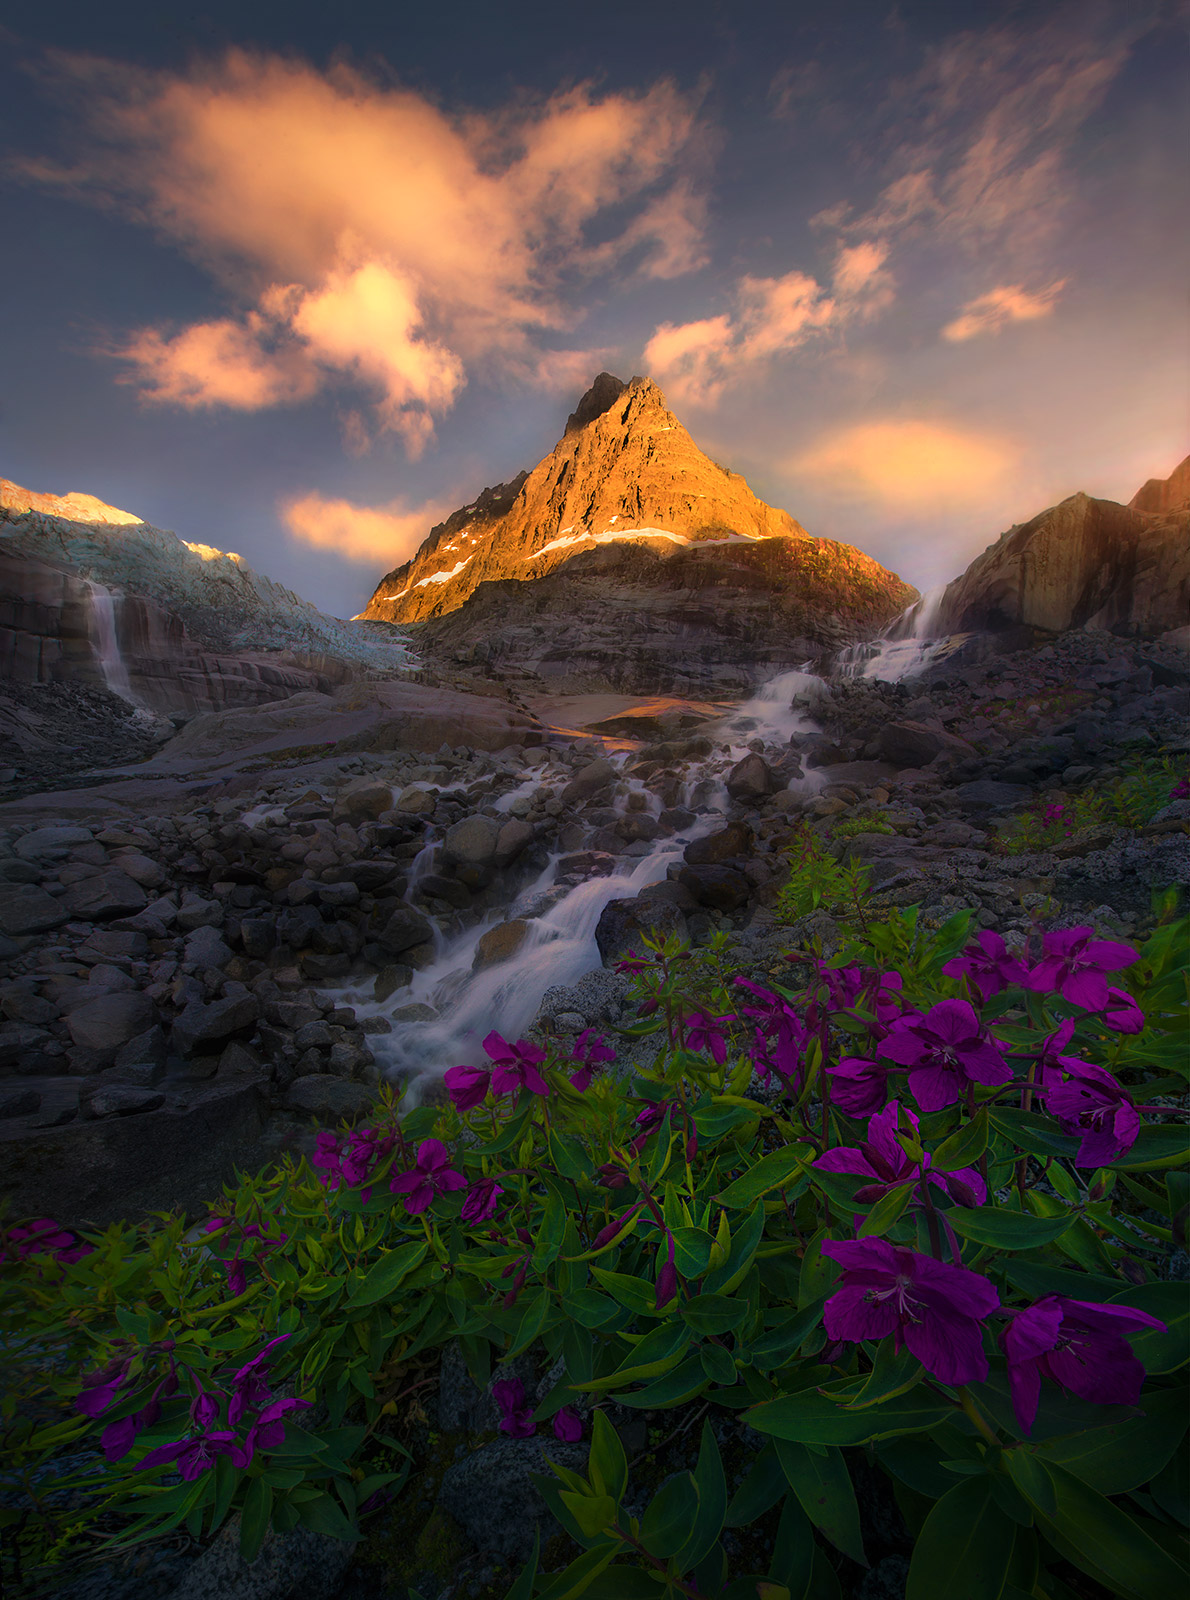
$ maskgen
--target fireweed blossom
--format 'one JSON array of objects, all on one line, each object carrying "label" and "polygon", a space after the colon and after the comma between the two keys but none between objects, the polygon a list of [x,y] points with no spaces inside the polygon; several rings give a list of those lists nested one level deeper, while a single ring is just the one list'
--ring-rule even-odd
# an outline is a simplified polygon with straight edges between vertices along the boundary
[{"label": "fireweed blossom", "polygon": [[888,1078],[893,1070],[874,1061],[853,1057],[847,1057],[827,1066],[832,1103],[846,1115],[857,1117],[871,1116],[885,1105],[888,1094]]},{"label": "fireweed blossom", "polygon": [[962,1169],[947,1173],[929,1171],[932,1156],[926,1151],[922,1167],[908,1156],[896,1137],[899,1115],[907,1116],[915,1138],[919,1124],[917,1116],[906,1107],[903,1112],[894,1099],[884,1110],[869,1120],[866,1140],[857,1148],[834,1147],[812,1163],[815,1168],[831,1172],[864,1176],[873,1180],[857,1192],[855,1199],[858,1204],[872,1204],[891,1190],[913,1182],[918,1203],[923,1200],[921,1176],[960,1206],[973,1207],[986,1203],[986,1184],[975,1169]]},{"label": "fireweed blossom", "polygon": [[466,1111],[483,1102],[489,1090],[498,1098],[518,1091],[523,1087],[540,1096],[548,1096],[550,1089],[536,1068],[547,1059],[546,1052],[524,1040],[511,1043],[494,1030],[483,1041],[483,1049],[493,1063],[490,1069],[461,1066],[450,1069],[444,1074],[444,1083],[457,1110]]},{"label": "fireweed blossom", "polygon": [[1044,935],[1042,958],[1028,975],[1027,986],[1036,993],[1058,993],[1064,999],[1089,1011],[1101,1011],[1109,1004],[1110,992],[1104,973],[1114,972],[1131,965],[1139,959],[1139,953],[1131,946],[1119,942],[1096,939],[1093,928],[1081,926],[1070,929],[1053,931]]},{"label": "fireweed blossom", "polygon": [[265,1374],[262,1369],[270,1359],[270,1352],[277,1346],[287,1341],[291,1335],[280,1335],[265,1344],[255,1356],[233,1373],[229,1381],[230,1397],[228,1419],[232,1426],[237,1425],[247,1410],[258,1407],[272,1399]]},{"label": "fireweed blossom", "polygon": [[1102,1010],[1104,1021],[1117,1032],[1135,1034],[1142,1032],[1145,1026],[1145,1015],[1133,997],[1119,987],[1108,987],[1108,1002]]},{"label": "fireweed blossom", "polygon": [[578,1412],[572,1407],[567,1406],[562,1408],[553,1418],[553,1429],[556,1437],[563,1442],[575,1443],[582,1439],[583,1425]]},{"label": "fireweed blossom", "polygon": [[75,1234],[63,1228],[50,1218],[41,1218],[22,1226],[11,1227],[4,1235],[0,1258],[9,1253],[17,1260],[23,1260],[35,1254],[50,1254],[61,1264],[72,1264],[91,1252],[93,1247],[79,1240]]},{"label": "fireweed blossom", "polygon": [[966,978],[985,1003],[1011,985],[1025,985],[1028,977],[1027,969],[1022,962],[1010,953],[1002,937],[990,929],[977,933],[975,943],[966,946],[960,955],[945,963],[942,970],[948,977]]},{"label": "fireweed blossom", "polygon": [[608,1044],[604,1037],[588,1027],[575,1038],[570,1059],[579,1069],[571,1074],[569,1081],[573,1087],[581,1092],[589,1087],[593,1077],[601,1070],[602,1065],[615,1060],[615,1052]]},{"label": "fireweed blossom", "polygon": [[533,1421],[533,1408],[526,1403],[523,1383],[517,1378],[496,1381],[491,1387],[492,1396],[501,1414],[501,1419],[498,1425],[500,1431],[515,1439],[531,1438],[535,1432],[535,1425]]},{"label": "fireweed blossom", "polygon": [[800,1016],[780,997],[769,990],[737,976],[735,984],[753,998],[754,1004],[741,1006],[741,1017],[752,1019],[755,1024],[754,1045],[750,1052],[753,1067],[765,1083],[774,1075],[787,1087],[799,1088],[802,1076],[802,1053],[808,1034]]},{"label": "fireweed blossom", "polygon": [[727,1053],[727,1042],[725,1025],[737,1020],[735,1014],[714,1015],[708,1012],[702,1012],[687,1018],[684,1023],[686,1048],[697,1053],[705,1052],[710,1054],[716,1065],[724,1065]]},{"label": "fireweed blossom", "polygon": [[997,1087],[1012,1081],[1013,1072],[979,1020],[972,1006],[964,1000],[945,1000],[933,1006],[925,1016],[898,1022],[878,1045],[876,1054],[908,1068],[908,1085],[922,1111],[934,1112],[961,1101],[975,1084]]},{"label": "fireweed blossom", "polygon": [[1147,1327],[1165,1331],[1166,1325],[1147,1313],[1127,1307],[1077,1301],[1057,1294],[1043,1297],[1028,1308],[1014,1314],[1000,1341],[1008,1360],[1009,1381],[1015,1414],[1026,1436],[1030,1431],[1038,1408],[1043,1375],[1083,1399],[1097,1404],[1138,1405],[1146,1372],[1123,1335]]},{"label": "fireweed blossom", "polygon": [[1082,1139],[1074,1160],[1077,1167],[1094,1168],[1109,1164],[1130,1150],[1139,1136],[1141,1121],[1139,1112],[1127,1090],[1106,1070],[1094,1064],[1062,1058],[1062,1064],[1071,1075],[1069,1082],[1044,1085],[1038,1092],[1045,1097],[1048,1111],[1055,1116],[1066,1133]]},{"label": "fireweed blossom", "polygon": [[494,1178],[479,1179],[469,1187],[463,1201],[460,1216],[465,1224],[476,1226],[492,1218],[499,1208],[499,1199],[505,1192]]},{"label": "fireweed blossom", "polygon": [[898,1349],[903,1345],[941,1382],[953,1386],[986,1379],[989,1369],[982,1342],[981,1322],[1000,1306],[998,1293],[987,1279],[968,1269],[953,1266],[879,1238],[823,1243],[821,1252],[844,1267],[839,1288],[825,1301],[824,1322],[828,1338],[853,1342],[881,1339],[891,1334]]},{"label": "fireweed blossom", "polygon": [[467,1187],[467,1179],[449,1166],[450,1156],[444,1144],[436,1139],[428,1139],[421,1143],[416,1156],[414,1169],[392,1178],[389,1185],[391,1192],[403,1195],[406,1211],[416,1215],[427,1210],[437,1195],[458,1190]]}]

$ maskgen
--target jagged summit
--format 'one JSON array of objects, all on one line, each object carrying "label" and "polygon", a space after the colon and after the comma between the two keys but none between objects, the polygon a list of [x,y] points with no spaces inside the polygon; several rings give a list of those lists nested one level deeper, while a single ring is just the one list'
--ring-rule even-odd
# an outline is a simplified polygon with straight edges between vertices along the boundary
[{"label": "jagged summit", "polygon": [[80,523],[95,523],[132,526],[142,524],[142,519],[132,514],[111,506],[89,494],[72,491],[63,496],[32,491],[5,478],[0,478],[0,508],[17,514],[31,511]]},{"label": "jagged summit", "polygon": [[636,376],[628,383],[601,372],[570,415],[561,441],[537,467],[483,493],[432,530],[413,559],[381,580],[363,616],[402,624],[456,610],[482,581],[539,578],[576,555],[609,543],[636,542],[671,551],[696,544],[808,538],[807,531],[786,512],[759,501],[742,477],[716,464],[699,449],[651,379]]}]

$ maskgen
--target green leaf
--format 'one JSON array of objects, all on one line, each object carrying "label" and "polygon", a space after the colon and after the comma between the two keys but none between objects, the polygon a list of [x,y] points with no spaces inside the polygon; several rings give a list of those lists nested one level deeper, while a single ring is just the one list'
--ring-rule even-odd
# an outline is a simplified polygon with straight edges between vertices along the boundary
[{"label": "green leaf", "polygon": [[799,1144],[774,1151],[764,1156],[714,1198],[720,1203],[732,1209],[746,1209],[772,1190],[787,1185],[788,1181],[803,1169],[813,1152],[809,1145]]},{"label": "green leaf", "polygon": [[783,1366],[795,1356],[810,1335],[821,1323],[824,1297],[820,1296],[774,1328],[767,1330],[748,1345],[747,1354],[755,1366],[762,1370],[772,1370]]},{"label": "green leaf", "polygon": [[1075,1218],[1069,1214],[1054,1218],[1042,1218],[1011,1211],[988,1208],[973,1209],[954,1207],[946,1211],[946,1219],[959,1235],[979,1243],[1012,1250],[1033,1248],[1054,1241],[1071,1226]]},{"label": "green leaf", "polygon": [[1055,1490],[1055,1508],[1049,1516],[1036,1505],[1042,1532],[1066,1558],[1096,1579],[1105,1578],[1112,1591],[1131,1600],[1163,1600],[1186,1591],[1187,1575],[1177,1562],[1145,1533],[1137,1521],[1061,1466],[1052,1463],[1047,1469]]},{"label": "green leaf", "polygon": [[563,1305],[566,1315],[588,1329],[600,1329],[614,1322],[622,1327],[626,1321],[624,1308],[616,1301],[594,1289],[585,1288],[569,1292],[564,1298]]},{"label": "green leaf", "polygon": [[357,1543],[362,1536],[353,1521],[349,1520],[340,1506],[331,1496],[325,1493],[317,1493],[311,1498],[300,1501],[298,1509],[301,1522],[315,1532],[346,1542]]},{"label": "green leaf", "polygon": [[267,1531],[273,1502],[272,1488],[259,1477],[250,1482],[242,1508],[240,1536],[240,1552],[244,1561],[250,1563],[255,1560]]},{"label": "green leaf", "polygon": [[505,1597],[505,1600],[532,1600],[534,1585],[537,1573],[540,1548],[540,1526],[534,1528],[534,1546],[528,1566],[524,1568]]},{"label": "green leaf", "polygon": [[915,1186],[913,1182],[908,1182],[888,1191],[869,1211],[858,1231],[857,1237],[879,1237],[885,1234],[896,1222],[907,1208],[913,1196]]},{"label": "green leaf", "polygon": [[802,1444],[778,1438],[776,1447],[779,1460],[788,1482],[809,1519],[841,1551],[862,1565],[867,1565],[861,1534],[858,1507],[848,1468],[839,1449],[829,1448],[824,1452],[812,1451]]},{"label": "green leaf", "polygon": [[[650,1574],[638,1566],[608,1566],[580,1591],[584,1600],[667,1600],[667,1596]],[[617,1552],[617,1546],[611,1546],[612,1555]]]},{"label": "green leaf", "polygon": [[537,1339],[550,1315],[552,1307],[552,1300],[548,1289],[542,1288],[527,1302],[506,1359],[510,1359],[522,1353]]},{"label": "green leaf", "polygon": [[1126,1336],[1137,1357],[1151,1374],[1170,1373],[1183,1366],[1190,1355],[1190,1293],[1184,1283],[1160,1282],[1133,1287],[1113,1295],[1111,1302],[1146,1312],[1166,1323],[1166,1331],[1144,1328]]},{"label": "green leaf", "polygon": [[847,1403],[848,1410],[864,1409],[902,1395],[914,1387],[922,1378],[923,1370],[919,1361],[906,1349],[896,1350],[891,1341],[885,1339],[880,1343],[872,1370],[860,1389]]},{"label": "green leaf", "polygon": [[963,1481],[947,1492],[931,1510],[913,1548],[905,1600],[936,1600],[943,1595],[949,1600],[999,1600],[1012,1556],[1015,1527],[994,1500],[987,1475]]},{"label": "green leaf", "polygon": [[701,1335],[715,1335],[734,1329],[744,1320],[748,1310],[746,1301],[728,1296],[704,1294],[694,1297],[681,1308],[681,1317],[695,1333]]},{"label": "green leaf", "polygon": [[699,1357],[691,1355],[673,1371],[634,1393],[621,1393],[614,1397],[618,1404],[641,1409],[668,1409],[692,1399],[707,1387],[708,1380]]},{"label": "green leaf", "polygon": [[1048,1294],[1061,1294],[1073,1299],[1108,1298],[1118,1293],[1125,1287],[1121,1280],[1105,1276],[1072,1271],[1068,1268],[1052,1266],[1045,1262],[1017,1258],[1004,1262],[1000,1268],[1013,1286],[1033,1298],[1040,1298]]},{"label": "green leaf", "polygon": [[758,1112],[732,1104],[711,1103],[698,1106],[693,1113],[693,1120],[703,1143],[709,1144],[716,1142],[727,1134],[755,1120]]},{"label": "green leaf", "polygon": [[392,1295],[401,1282],[425,1259],[429,1245],[425,1240],[406,1244],[382,1256],[348,1294],[348,1304],[355,1307],[372,1305]]},{"label": "green leaf", "polygon": [[938,1146],[932,1154],[931,1170],[943,1172],[951,1172],[972,1166],[986,1150],[989,1136],[989,1123],[987,1107],[983,1107],[973,1118]]},{"label": "green leaf", "polygon": [[708,1420],[703,1423],[698,1461],[693,1476],[699,1499],[697,1518],[693,1528],[677,1555],[678,1568],[685,1573],[697,1566],[715,1545],[723,1528],[727,1507],[727,1487],[721,1459],[713,1428]]},{"label": "green leaf", "polygon": [[617,1505],[610,1495],[604,1494],[591,1495],[580,1492],[561,1490],[559,1497],[581,1531],[589,1538],[598,1538],[616,1521]]},{"label": "green leaf", "polygon": [[1005,1107],[991,1108],[990,1119],[993,1127],[1020,1149],[1039,1156],[1074,1156],[1079,1146],[1078,1139],[1061,1133],[1056,1124],[1042,1114]]},{"label": "green leaf", "polygon": [[594,1266],[591,1270],[596,1278],[619,1303],[636,1315],[655,1316],[655,1285],[639,1278]]},{"label": "green leaf", "polygon": [[733,1495],[725,1517],[725,1526],[732,1528],[743,1527],[756,1521],[786,1493],[787,1483],[773,1445],[766,1445],[752,1461],[745,1478]]},{"label": "green leaf", "polygon": [[705,1230],[690,1227],[681,1226],[671,1229],[675,1245],[675,1264],[680,1275],[688,1279],[699,1279],[706,1272],[713,1240]]},{"label": "green leaf", "polygon": [[688,1471],[673,1476],[663,1484],[648,1506],[641,1520],[639,1538],[650,1555],[665,1560],[677,1554],[689,1537],[699,1511],[700,1497],[694,1478]]},{"label": "green leaf", "polygon": [[1112,1170],[1133,1171],[1158,1169],[1183,1164],[1190,1158],[1190,1141],[1185,1128],[1174,1125],[1147,1124],[1141,1127],[1136,1141],[1130,1150],[1108,1165]]},{"label": "green leaf", "polygon": [[1101,1494],[1112,1496],[1135,1491],[1159,1474],[1185,1436],[1190,1407],[1190,1397],[1185,1390],[1151,1390],[1143,1395],[1143,1414],[1046,1443],[1036,1448],[1036,1454],[1046,1462],[1057,1462]]},{"label": "green leaf", "polygon": [[818,1549],[814,1540],[813,1526],[794,1493],[789,1493],[785,1499],[774,1540],[769,1570],[772,1586],[757,1587],[757,1594],[773,1593],[786,1595],[791,1600],[804,1600],[810,1591]]},{"label": "green leaf", "polygon": [[724,1387],[731,1387],[739,1380],[734,1359],[728,1350],[721,1345],[708,1341],[700,1347],[700,1358],[705,1372],[712,1381]]},{"label": "green leaf", "polygon": [[759,1431],[774,1437],[812,1445],[854,1445],[896,1434],[928,1430],[949,1419],[955,1409],[946,1402],[917,1395],[910,1395],[858,1412],[847,1411],[832,1398],[814,1391],[805,1391],[764,1402],[744,1412],[742,1420]]},{"label": "green leaf", "polygon": [[619,1368],[612,1374],[573,1384],[573,1388],[596,1392],[659,1376],[673,1369],[681,1359],[689,1345],[691,1337],[689,1330],[678,1320],[658,1325],[635,1344]]},{"label": "green leaf", "polygon": [[554,1262],[560,1252],[567,1222],[567,1211],[561,1196],[556,1190],[551,1189],[536,1228],[533,1261],[534,1269],[539,1273]]},{"label": "green leaf", "polygon": [[757,1205],[756,1209],[746,1217],[733,1232],[727,1261],[723,1265],[709,1273],[702,1285],[706,1294],[729,1295],[739,1286],[751,1264],[764,1230],[765,1214],[762,1205]]},{"label": "green leaf", "polygon": [[615,1429],[603,1411],[598,1409],[593,1413],[592,1440],[588,1464],[592,1482],[597,1489],[610,1495],[618,1502],[626,1490],[628,1478],[627,1458],[621,1441]]}]

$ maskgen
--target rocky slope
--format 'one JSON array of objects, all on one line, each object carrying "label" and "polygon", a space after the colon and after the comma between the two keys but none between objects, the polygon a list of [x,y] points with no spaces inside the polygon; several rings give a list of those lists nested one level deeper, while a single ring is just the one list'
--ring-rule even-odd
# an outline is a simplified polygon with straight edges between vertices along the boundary
[{"label": "rocky slope", "polygon": [[1077,494],[1006,532],[947,587],[937,615],[940,630],[1001,629],[1018,625],[1054,632],[1081,627],[1124,634],[1150,635],[1185,625],[1190,613],[1190,461],[1188,457],[1167,480],[1149,480],[1128,506]]},{"label": "rocky slope", "polygon": [[579,553],[605,543],[629,542],[677,549],[709,542],[806,539],[806,531],[789,515],[758,500],[741,476],[715,464],[697,447],[652,380],[635,376],[628,385],[603,372],[579,402],[557,447],[532,471],[484,492],[433,530],[412,560],[381,579],[363,617],[406,623],[456,610],[483,581],[541,578]]}]

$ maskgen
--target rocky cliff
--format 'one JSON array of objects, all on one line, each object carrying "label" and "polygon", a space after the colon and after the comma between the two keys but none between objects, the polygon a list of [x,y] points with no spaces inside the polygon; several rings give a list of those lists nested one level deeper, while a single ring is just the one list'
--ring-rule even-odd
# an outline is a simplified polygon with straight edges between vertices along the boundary
[{"label": "rocky cliff", "polygon": [[1074,627],[1145,636],[1184,626],[1190,616],[1190,457],[1167,480],[1150,480],[1127,506],[1078,493],[1005,533],[947,587],[939,608],[938,625],[941,630],[1002,629],[1020,624],[1054,633]]},{"label": "rocky cliff", "polygon": [[433,529],[413,559],[382,579],[362,617],[405,624],[456,610],[481,583],[495,580],[540,578],[577,555],[607,544],[632,544],[677,550],[705,544],[748,544],[770,539],[803,540],[809,535],[790,515],[758,500],[742,477],[714,463],[697,447],[651,379],[636,377],[627,385],[603,372],[577,405],[556,448],[532,471],[488,490]]}]

